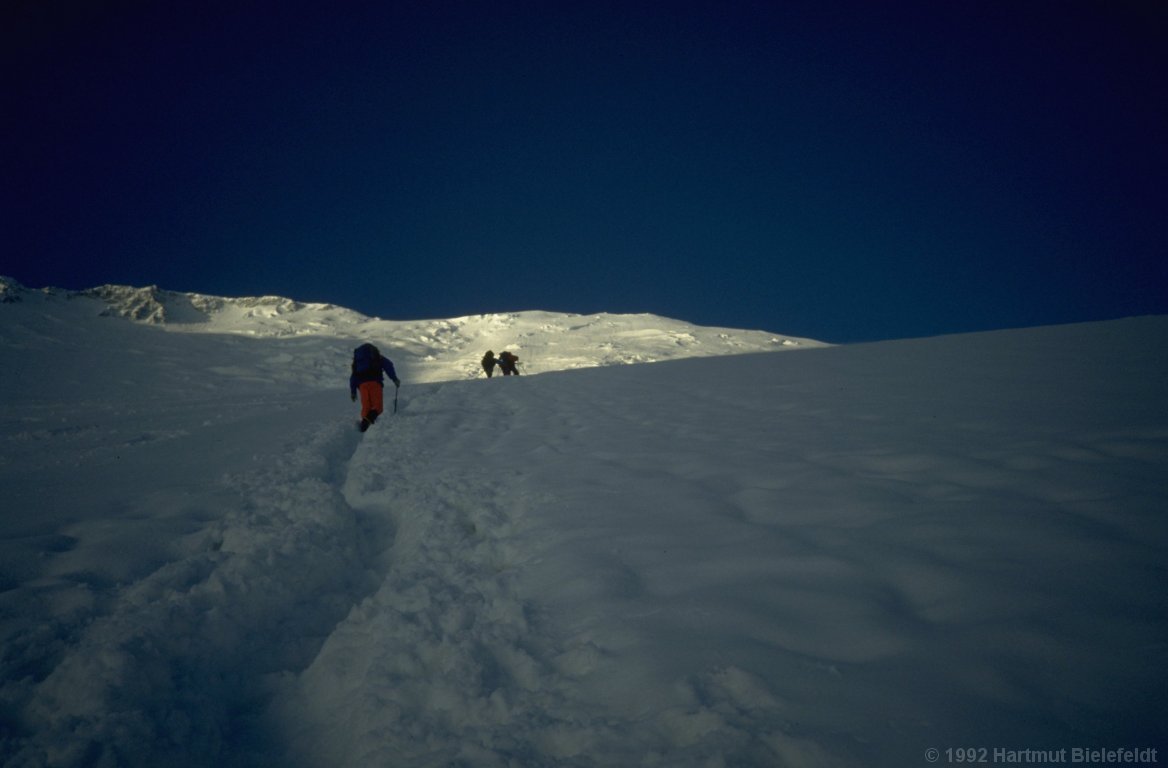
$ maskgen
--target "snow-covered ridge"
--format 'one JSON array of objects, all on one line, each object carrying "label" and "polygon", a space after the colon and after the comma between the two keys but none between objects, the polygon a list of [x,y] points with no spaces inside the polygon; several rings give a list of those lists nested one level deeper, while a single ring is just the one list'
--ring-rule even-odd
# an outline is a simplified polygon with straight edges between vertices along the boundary
[{"label": "snow-covered ridge", "polygon": [[12,279],[0,275],[0,303],[14,303],[21,300],[21,295],[28,290]]},{"label": "snow-covered ridge", "polygon": [[155,286],[139,287],[107,285],[80,291],[47,288],[35,291],[7,278],[0,278],[0,302],[38,301],[43,308],[62,307],[66,302],[81,314],[72,316],[70,322],[83,322],[92,317],[117,317],[172,332],[225,334],[258,338],[344,340],[343,348],[353,342],[374,341],[397,361],[405,362],[416,382],[480,377],[479,360],[488,349],[498,353],[506,349],[519,355],[521,371],[529,373],[687,358],[826,347],[822,342],[763,331],[708,327],[648,314],[580,314],[538,311],[496,313],[428,320],[385,320],[332,304],[304,302],[277,296],[231,298],[165,290]]},{"label": "snow-covered ridge", "polygon": [[[245,297],[232,298],[162,289],[155,285],[140,287],[109,284],[78,291],[48,287],[38,290],[27,288],[11,278],[0,277],[0,302],[12,303],[35,297],[51,300],[96,299],[104,305],[98,315],[126,318],[139,323],[164,326],[174,330],[200,330],[214,332],[233,332],[266,337],[314,334],[326,327],[338,327],[371,319],[357,312],[325,303],[303,302],[279,296]],[[199,328],[187,328],[187,326],[207,326]]]},{"label": "snow-covered ridge", "polygon": [[[335,311],[341,309],[331,304],[301,302],[278,296],[230,298],[163,290],[156,286],[139,287],[105,285],[81,291],[81,295],[98,298],[108,305],[110,314],[152,324],[187,324],[210,323],[217,319],[243,317],[262,321],[302,312],[308,314]],[[356,319],[365,319],[363,315],[347,310],[342,310]],[[306,332],[311,332],[312,321],[303,323]],[[270,330],[266,335],[282,335],[278,331]]]}]

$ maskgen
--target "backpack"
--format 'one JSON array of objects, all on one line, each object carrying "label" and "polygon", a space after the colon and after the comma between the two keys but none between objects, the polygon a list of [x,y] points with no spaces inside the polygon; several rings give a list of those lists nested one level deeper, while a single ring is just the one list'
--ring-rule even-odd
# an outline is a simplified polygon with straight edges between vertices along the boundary
[{"label": "backpack", "polygon": [[365,343],[355,349],[352,364],[352,374],[368,374],[379,375],[381,370],[381,356],[377,347],[370,343]]}]

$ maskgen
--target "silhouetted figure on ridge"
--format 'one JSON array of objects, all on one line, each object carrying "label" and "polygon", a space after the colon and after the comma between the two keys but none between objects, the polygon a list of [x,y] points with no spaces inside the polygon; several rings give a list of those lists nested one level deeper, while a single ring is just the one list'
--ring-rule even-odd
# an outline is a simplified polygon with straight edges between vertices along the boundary
[{"label": "silhouetted figure on ridge", "polygon": [[519,359],[519,357],[508,351],[503,351],[498,358],[499,365],[502,371],[504,376],[520,375],[516,365]]}]

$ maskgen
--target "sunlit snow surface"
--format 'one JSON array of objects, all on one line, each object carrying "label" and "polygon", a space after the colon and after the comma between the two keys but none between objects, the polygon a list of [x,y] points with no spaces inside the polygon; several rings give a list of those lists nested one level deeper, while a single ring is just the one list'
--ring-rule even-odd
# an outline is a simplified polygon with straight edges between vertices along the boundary
[{"label": "sunlit snow surface", "polygon": [[[343,309],[273,299],[234,301],[159,292],[42,293],[6,284],[0,305],[0,764],[7,766],[264,766],[914,766],[948,749],[1164,748],[1168,682],[1168,318],[1155,318],[840,347],[766,333],[700,328],[657,317],[520,313],[409,323],[373,320]],[[346,381],[351,342],[371,338],[396,361],[403,381],[398,410],[360,436]],[[528,376],[485,380],[476,367],[486,348],[517,350]],[[699,355],[650,365],[594,366]],[[798,354],[727,354],[795,348]]]}]

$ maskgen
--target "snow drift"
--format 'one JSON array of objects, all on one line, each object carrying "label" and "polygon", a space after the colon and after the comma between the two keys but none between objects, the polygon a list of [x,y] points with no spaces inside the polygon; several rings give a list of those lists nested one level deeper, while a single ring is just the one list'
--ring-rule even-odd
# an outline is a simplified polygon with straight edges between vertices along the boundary
[{"label": "snow drift", "polygon": [[[30,292],[8,284],[0,310],[0,471],[5,529],[0,546],[0,761],[6,765],[601,766],[621,765],[900,766],[954,761],[957,748],[1003,749],[1164,748],[1168,451],[1166,317],[840,347],[800,343],[801,354],[759,353],[555,372],[521,378],[467,381],[493,319],[448,321],[458,344],[443,341],[441,320],[424,323],[432,339],[382,337],[404,380],[399,413],[358,436],[346,390],[348,336],[336,324],[367,322],[339,307],[273,311],[285,299],[230,309],[293,328],[315,322],[312,333],[247,333],[237,315],[227,325],[102,317],[110,298]],[[644,356],[680,326],[645,316],[620,336],[608,315],[588,319],[516,314],[511,326],[543,331],[541,350],[563,349],[562,368]],[[749,346],[749,333],[691,330],[693,337]]]}]

